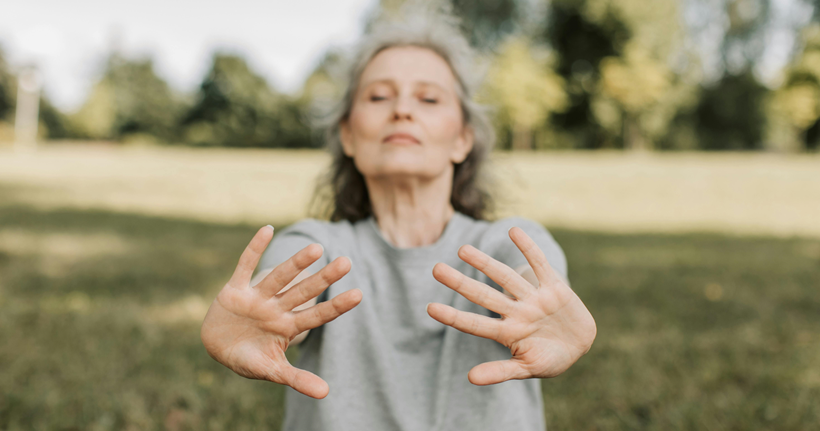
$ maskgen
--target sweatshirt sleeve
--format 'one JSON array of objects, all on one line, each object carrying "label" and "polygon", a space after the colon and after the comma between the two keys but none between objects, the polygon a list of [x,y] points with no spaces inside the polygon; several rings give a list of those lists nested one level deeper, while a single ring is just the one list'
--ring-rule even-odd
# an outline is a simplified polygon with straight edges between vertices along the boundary
[{"label": "sweatshirt sleeve", "polygon": [[544,253],[549,264],[569,284],[567,261],[563,250],[548,231],[540,224],[528,219],[517,217],[511,217],[494,222],[485,235],[483,251],[499,261],[515,269],[523,265],[528,265],[526,258],[510,238],[508,232],[511,228],[516,226],[522,229],[538,246]]},{"label": "sweatshirt sleeve", "polygon": [[324,222],[312,219],[308,219],[293,224],[284,228],[280,231],[276,229],[273,239],[264,252],[257,267],[257,272],[274,268],[287,260],[299,251],[313,243],[319,243],[325,248],[325,252],[317,261],[310,265],[307,269],[311,274],[315,274],[329,263],[328,256],[328,246],[325,233],[327,229]]}]

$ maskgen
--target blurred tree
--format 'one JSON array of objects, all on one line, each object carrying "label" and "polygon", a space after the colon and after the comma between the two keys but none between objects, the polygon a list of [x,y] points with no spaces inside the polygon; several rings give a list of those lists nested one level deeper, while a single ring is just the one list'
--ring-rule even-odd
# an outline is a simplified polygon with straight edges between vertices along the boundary
[{"label": "blurred tree", "polygon": [[211,68],[201,85],[194,105],[184,118],[182,124],[185,129],[185,141],[192,144],[251,147],[295,147],[316,146],[310,138],[310,130],[302,115],[303,110],[299,103],[273,91],[262,77],[252,71],[242,57],[225,53],[215,53]]},{"label": "blurred tree", "polygon": [[342,51],[336,48],[330,47],[305,80],[298,96],[298,104],[305,107],[308,113],[320,116],[326,112],[331,106],[339,101],[343,95],[345,72],[345,59]]},{"label": "blurred tree", "polygon": [[504,125],[509,125],[512,131],[512,149],[532,149],[532,135],[535,128],[546,121],[551,113],[564,111],[568,104],[563,79],[551,70],[549,54],[545,49],[533,46],[526,37],[519,36],[509,38],[499,49],[499,53],[493,62],[488,74],[484,89],[484,98],[498,109],[498,120]]},{"label": "blurred tree", "polygon": [[85,103],[71,118],[73,132],[80,136],[95,139],[113,139],[117,140],[136,136],[143,138],[168,142],[177,139],[176,126],[182,102],[177,99],[165,82],[155,74],[151,60],[129,60],[115,52],[109,56],[102,79],[93,87]]},{"label": "blurred tree", "polygon": [[[6,141],[10,142],[14,140],[14,127],[17,92],[17,78],[5,60],[3,52],[0,48],[0,142]],[[38,134],[39,138],[55,139],[64,138],[69,136],[65,115],[51,104],[47,97],[42,94],[39,104],[39,129]]]},{"label": "blurred tree", "polygon": [[551,27],[542,35],[563,55],[558,71],[568,80],[572,106],[564,116],[558,115],[555,124],[578,135],[581,147],[621,146],[632,149],[652,148],[668,134],[670,123],[680,110],[694,103],[696,79],[695,74],[697,63],[692,52],[685,45],[685,30],[682,26],[678,3],[673,0],[657,0],[650,3],[639,0],[590,0],[580,1],[558,0],[553,3]]},{"label": "blurred tree", "polygon": [[492,51],[508,36],[519,31],[521,24],[530,20],[533,7],[536,3],[525,0],[380,0],[376,7],[371,10],[366,20],[365,33],[371,30],[373,24],[381,18],[383,14],[392,15],[400,12],[403,6],[419,5],[434,9],[439,8],[450,12],[459,18],[461,29],[475,48],[485,52]]},{"label": "blurred tree", "polygon": [[725,13],[728,23],[725,35],[722,42],[721,49],[725,72],[738,76],[743,76],[746,69],[750,69],[760,60],[766,45],[766,31],[770,22],[770,4],[772,0],[724,0]]},{"label": "blurred tree", "polygon": [[726,75],[717,83],[703,89],[695,113],[701,150],[741,150],[760,149],[765,125],[764,101],[769,90],[759,82],[750,69],[739,75]]},{"label": "blurred tree", "polygon": [[16,80],[9,68],[6,62],[4,52],[0,49],[0,121],[8,121],[10,120],[14,110],[14,103],[16,96]]},{"label": "blurred tree", "polygon": [[820,24],[814,23],[804,29],[801,35],[801,43],[802,49],[791,64],[784,70],[784,84],[771,94],[767,100],[766,109],[768,124],[766,136],[766,148],[783,151],[796,151],[806,148],[816,148],[819,136],[820,102]]},{"label": "blurred tree", "polygon": [[13,142],[14,138],[13,124],[14,120],[14,110],[16,95],[16,80],[10,71],[5,59],[4,53],[0,49],[0,142]]},{"label": "blurred tree", "polygon": [[39,105],[39,117],[41,133],[48,139],[62,139],[72,137],[70,133],[70,126],[67,117],[49,101],[46,97],[42,96]]},{"label": "blurred tree", "polygon": [[540,33],[535,35],[535,40],[540,41],[552,47],[557,53],[556,71],[565,80],[569,99],[569,106],[565,112],[554,115],[553,124],[566,135],[565,139],[574,141],[571,146],[582,148],[595,148],[614,145],[611,139],[606,137],[611,134],[599,125],[591,110],[591,98],[597,90],[600,77],[599,68],[600,61],[605,57],[616,55],[621,46],[630,36],[629,31],[621,21],[611,14],[592,22],[585,12],[585,1],[565,0],[553,0],[547,20]]},{"label": "blurred tree", "polygon": [[85,102],[78,111],[69,116],[71,132],[75,137],[90,139],[116,139],[117,135],[115,125],[117,117],[117,111],[114,93],[114,84],[104,78],[93,86]]},{"label": "blurred tree", "polygon": [[473,46],[483,51],[493,50],[501,44],[506,37],[518,32],[521,22],[527,17],[523,13],[527,10],[521,3],[527,3],[522,0],[450,0],[455,14],[462,19],[462,28]]},{"label": "blurred tree", "polygon": [[645,150],[653,147],[647,135],[647,127],[644,117],[652,113],[671,88],[672,84],[671,72],[665,64],[651,57],[647,50],[637,44],[630,44],[623,56],[603,58],[600,66],[601,72],[600,91],[594,96],[593,111],[599,123],[622,137],[624,148]]},{"label": "blurred tree", "polygon": [[[753,68],[760,63],[772,31],[778,23],[773,0],[681,0],[679,5],[686,10],[687,30],[692,41],[702,47],[705,54],[711,56],[713,47],[717,49],[717,62],[708,72],[707,81],[716,82],[725,74],[739,76],[745,73],[746,69]],[[795,1],[784,7],[795,10]],[[796,0],[796,2],[810,2],[818,0]]]}]

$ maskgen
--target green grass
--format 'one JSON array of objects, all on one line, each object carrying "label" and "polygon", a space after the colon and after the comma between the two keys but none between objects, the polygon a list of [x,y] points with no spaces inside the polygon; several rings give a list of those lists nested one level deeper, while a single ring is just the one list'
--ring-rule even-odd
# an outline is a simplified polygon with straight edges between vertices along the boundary
[{"label": "green grass", "polygon": [[[258,227],[217,224],[97,211],[36,209],[19,205],[0,206],[0,430],[208,429],[212,430],[279,429],[283,412],[283,388],[273,384],[246,380],[231,373],[209,357],[199,341],[199,317],[231,273],[241,250]],[[666,235],[623,235],[557,230],[553,233],[567,252],[573,286],[595,317],[600,331],[592,350],[564,375],[544,382],[545,408],[550,430],[696,430],[809,429],[820,423],[820,294],[820,240],[737,237],[708,234]]]}]

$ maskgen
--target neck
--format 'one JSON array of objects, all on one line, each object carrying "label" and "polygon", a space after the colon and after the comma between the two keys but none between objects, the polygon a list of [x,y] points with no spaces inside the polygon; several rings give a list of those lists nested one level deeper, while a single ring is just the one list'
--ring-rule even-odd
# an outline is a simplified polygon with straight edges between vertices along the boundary
[{"label": "neck", "polygon": [[452,170],[449,174],[430,179],[421,179],[413,177],[373,179],[365,178],[367,185],[374,217],[384,238],[398,248],[412,248],[430,245],[436,242],[443,232],[448,222],[455,212],[450,202],[452,183]]}]

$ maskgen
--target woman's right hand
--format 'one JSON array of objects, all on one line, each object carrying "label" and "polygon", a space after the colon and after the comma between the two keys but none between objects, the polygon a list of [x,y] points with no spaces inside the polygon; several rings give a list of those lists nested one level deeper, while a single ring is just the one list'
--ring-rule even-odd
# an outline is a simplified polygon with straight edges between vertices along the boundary
[{"label": "woman's right hand", "polygon": [[273,227],[265,226],[258,231],[242,254],[234,274],[218,295],[210,307],[202,325],[201,338],[208,352],[213,358],[238,374],[248,378],[268,380],[289,386],[301,393],[319,399],[323,398],[330,392],[327,383],[313,373],[293,367],[286,358],[285,351],[291,341],[299,334],[333,320],[359,304],[363,293],[358,289],[347,291],[329,300],[297,312],[294,308],[312,299],[350,271],[351,264],[348,258],[337,258],[318,272],[301,281],[286,291],[278,293],[302,271],[322,256],[323,250],[319,244],[311,244],[277,267],[254,287],[250,285],[252,274],[273,235]]}]

